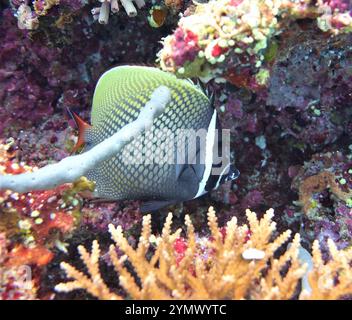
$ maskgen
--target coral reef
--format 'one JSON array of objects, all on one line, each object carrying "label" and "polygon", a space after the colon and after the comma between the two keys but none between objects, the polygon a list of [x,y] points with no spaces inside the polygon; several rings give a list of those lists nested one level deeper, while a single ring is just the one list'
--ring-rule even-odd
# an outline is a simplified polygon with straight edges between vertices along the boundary
[{"label": "coral reef", "polygon": [[[213,268],[212,248],[214,241],[206,227],[207,218],[204,213],[211,204],[218,208],[217,218],[221,226],[236,216],[239,230],[246,223],[244,212],[247,208],[260,212],[274,207],[277,232],[274,237],[290,229],[300,235],[302,245],[313,254],[314,271],[310,273],[310,294],[300,294],[300,298],[336,299],[344,289],[328,290],[333,286],[346,284],[344,276],[351,277],[346,262],[352,238],[350,185],[352,116],[351,112],[352,66],[351,2],[347,0],[253,1],[243,0],[213,1],[165,0],[145,1],[145,5],[134,18],[128,16],[119,0],[120,12],[108,15],[108,25],[99,24],[91,10],[117,1],[78,0],[40,1],[11,0],[0,2],[0,60],[0,172],[10,174],[33,170],[61,160],[69,155],[77,138],[73,121],[68,119],[66,107],[77,113],[84,119],[88,120],[94,87],[103,71],[119,64],[134,63],[154,64],[157,52],[161,49],[161,66],[181,76],[200,75],[207,84],[207,91],[212,92],[222,127],[231,129],[231,147],[235,152],[236,166],[242,173],[237,181],[225,184],[202,198],[160,210],[153,216],[150,248],[143,263],[150,262],[162,233],[161,228],[169,210],[173,210],[173,227],[184,229],[184,212],[192,212],[191,218],[196,232],[194,254],[208,260],[207,268]],[[109,203],[90,199],[81,187],[66,186],[49,191],[37,191],[21,195],[8,191],[0,193],[0,228],[2,253],[6,237],[6,258],[0,258],[0,273],[21,266],[31,266],[34,286],[24,294],[12,295],[2,282],[0,292],[1,298],[82,299],[93,298],[82,289],[67,293],[54,293],[54,286],[66,279],[58,264],[64,260],[78,270],[83,267],[76,254],[78,244],[88,247],[95,238],[100,248],[99,272],[110,293],[123,298],[133,296],[124,290],[123,281],[118,286],[108,248],[111,242],[107,225],[121,226],[132,250],[138,243],[142,218],[139,201]],[[188,262],[189,238],[182,232],[170,247],[170,254],[177,267]],[[128,257],[123,265],[138,284],[139,295],[142,291]],[[246,298],[264,297],[266,293],[262,290],[257,294],[253,289]],[[298,278],[292,298],[298,298],[301,284]],[[118,260],[126,253],[115,243]],[[212,19],[204,19],[205,13],[213,17],[214,26],[205,25]],[[285,251],[283,246],[273,257],[278,260]],[[158,280],[165,296],[173,295]],[[237,256],[243,265],[258,262],[247,260]],[[260,256],[263,252],[251,250],[245,253]]]},{"label": "coral reef", "polygon": [[114,226],[121,225],[125,231],[130,235],[129,241],[134,241],[134,234],[133,230],[139,225],[142,219],[142,214],[140,210],[140,203],[136,201],[121,203],[122,202],[107,203],[92,202],[88,205],[82,208],[81,216],[81,221],[83,225],[94,233],[106,233],[108,230],[108,225],[113,224]]},{"label": "coral reef", "polygon": [[338,250],[333,240],[329,239],[328,242],[329,252],[331,256],[328,262],[324,262],[319,245],[319,240],[314,241],[312,250],[313,270],[308,274],[310,284],[312,289],[310,293],[305,291],[301,292],[301,299],[329,300],[333,300],[348,296],[351,296],[351,289],[352,289],[350,281],[351,277],[351,256],[352,252],[351,248],[344,251]]},{"label": "coral reef", "polygon": [[[221,118],[222,126],[231,129],[232,147],[236,155],[236,165],[242,174],[236,183],[219,189],[211,194],[211,200],[227,204],[226,209],[233,215],[239,216],[241,210],[248,208],[262,210],[270,207],[295,215],[297,219],[286,216],[279,224],[300,231],[300,223],[305,219],[299,207],[291,208],[292,203],[298,199],[298,188],[290,188],[292,180],[301,166],[306,163],[306,167],[314,167],[313,155],[317,152],[342,152],[349,157],[351,110],[350,94],[351,78],[348,70],[351,63],[351,35],[340,35],[333,38],[317,33],[310,20],[303,26],[297,26],[281,36],[283,44],[276,56],[268,88],[256,94],[247,89],[225,84],[210,83],[209,86],[216,92],[215,105]],[[308,223],[306,228],[311,234],[312,223]],[[316,234],[309,236],[310,240],[320,237]],[[338,218],[330,215],[330,221]],[[301,234],[306,243],[306,235]]]},{"label": "coral reef", "polygon": [[[80,219],[80,211],[82,204],[82,198],[78,193],[92,188],[82,179],[71,185],[65,185],[49,191],[36,191],[23,194],[6,190],[0,192],[0,232],[5,232],[9,236],[17,238],[16,250],[11,251],[11,263],[33,263],[37,265],[44,266],[51,261],[53,254],[48,250],[54,247],[64,251],[66,250],[64,241],[75,228]],[[29,166],[22,162],[18,163],[15,156],[17,154],[11,150],[12,144],[0,144],[0,174],[17,174],[34,171],[37,168]]]},{"label": "coral reef", "polygon": [[[71,1],[63,0],[35,0],[31,3],[27,0],[23,1],[12,1],[12,4],[15,9],[19,5],[17,9],[16,14],[18,21],[18,27],[21,29],[26,29],[30,30],[37,29],[39,26],[40,17],[46,16],[51,14],[54,16],[58,16],[57,24],[59,27],[62,23],[66,23],[72,20],[72,15],[78,14],[80,9],[81,10],[87,5],[89,1],[81,0],[75,0]],[[137,15],[137,11],[131,0],[99,0],[101,7],[94,7],[91,11],[94,20],[98,20],[102,24],[107,24],[109,19],[110,12],[116,14],[119,10],[119,1],[129,17],[133,17]],[[139,9],[146,5],[145,4],[144,0],[134,0]],[[50,10],[55,6],[60,6],[60,9],[53,12]]]},{"label": "coral reef", "polygon": [[31,270],[29,266],[25,265],[14,265],[11,259],[11,252],[8,252],[6,237],[3,233],[0,233],[0,296],[0,300],[31,300],[36,299],[36,288],[32,276]]},{"label": "coral reef", "polygon": [[328,153],[322,154],[317,154],[298,171],[293,181],[293,188],[298,189],[299,199],[298,205],[301,205],[307,220],[306,227],[312,238],[318,239],[323,246],[326,247],[326,240],[330,238],[334,240],[338,248],[344,248],[351,245],[352,235],[352,169],[352,163],[351,159],[340,152]]},{"label": "coral reef", "polygon": [[[306,268],[299,259],[300,237],[296,234],[289,248],[276,258],[275,253],[290,238],[291,232],[287,231],[273,239],[275,224],[272,220],[274,210],[268,210],[262,219],[258,219],[256,214],[248,209],[246,213],[249,225],[238,226],[236,217],[230,220],[224,228],[219,228],[213,207],[208,210],[208,224],[211,235],[207,238],[198,238],[190,218],[186,214],[187,238],[181,237],[181,229],[171,232],[172,214],[168,215],[161,236],[156,236],[151,233],[151,215],[145,216],[138,245],[135,250],[124,237],[122,228],[110,225],[109,230],[116,245],[111,245],[109,250],[110,258],[119,277],[120,283],[131,299],[291,299],[296,293],[299,280],[304,276]],[[329,243],[331,258],[327,263],[322,259],[318,241],[313,244],[313,270],[308,274],[311,287],[303,289],[300,295],[301,299],[336,299],[352,293],[351,268],[352,250],[339,251],[330,238]],[[110,290],[104,282],[99,270],[100,249],[98,242],[94,240],[90,254],[82,245],[77,248],[88,272],[88,276],[67,263],[61,263],[61,267],[72,281],[56,285],[56,291],[65,292],[77,289],[85,289],[92,295],[101,299],[119,299],[123,298]],[[126,265],[126,261],[130,262],[139,280],[137,281]],[[119,257],[116,250],[122,250],[124,254]]]},{"label": "coral reef", "polygon": [[272,68],[271,76],[268,86],[268,93],[266,104],[274,107],[278,113],[277,120],[280,126],[287,134],[304,143],[312,149],[318,150],[323,146],[333,143],[345,133],[349,133],[351,114],[350,109],[351,101],[349,93],[351,89],[351,62],[352,58],[351,35],[343,35],[327,39],[324,35],[318,36],[314,29],[309,29],[302,32],[294,31],[291,35],[287,34],[283,42],[289,49],[278,54]]},{"label": "coral reef", "polygon": [[[161,29],[156,30],[149,27],[147,19],[130,19],[126,15],[122,15],[115,19],[110,19],[109,28],[95,24],[90,16],[89,9],[84,7],[80,12],[79,16],[73,15],[70,20],[63,15],[59,22],[59,17],[47,17],[43,26],[33,31],[19,30],[11,9],[5,8],[1,11],[0,38],[2,45],[0,53],[1,64],[0,71],[0,132],[3,136],[17,138],[21,130],[31,129],[46,120],[54,131],[63,131],[67,126],[66,107],[76,111],[85,111],[90,104],[95,84],[102,73],[110,67],[118,64],[152,62],[160,45],[156,45],[163,34]],[[144,30],[153,30],[147,40]],[[68,4],[73,6],[80,1],[69,1]],[[81,113],[82,117],[86,118],[89,113]],[[56,10],[56,6],[49,11]]]},{"label": "coral reef", "polygon": [[222,0],[218,1],[210,1],[205,4],[197,4],[194,10],[180,19],[178,27],[173,34],[163,40],[164,47],[159,53],[160,64],[162,69],[175,73],[181,77],[202,77],[205,81],[214,78],[218,81],[224,81],[224,78],[235,85],[249,88],[255,91],[266,85],[270,76],[270,62],[275,56],[277,49],[277,43],[274,38],[287,29],[291,22],[297,19],[312,18],[316,17],[318,21],[318,27],[324,31],[329,31],[335,34],[350,32],[352,25],[352,18],[350,14],[350,5],[338,6],[326,1],[301,1],[279,0],[272,1],[256,0]]},{"label": "coral reef", "polygon": [[[90,10],[91,17],[93,20],[105,25],[109,23],[110,16],[119,13],[121,6],[128,17],[136,17],[138,13],[137,9],[142,11],[145,6],[150,10],[152,19],[154,23],[153,27],[160,27],[164,21],[157,26],[157,22],[160,22],[161,13],[164,19],[172,17],[169,21],[173,20],[176,15],[184,6],[187,1],[179,0],[165,0],[147,1],[147,3],[143,0],[53,0],[36,0],[32,1],[26,0],[10,0],[11,6],[18,21],[18,27],[23,30],[37,30],[41,25],[45,24],[47,19],[55,19],[55,23],[56,27],[61,28],[66,24],[70,24],[75,17],[83,14],[88,19],[88,10]],[[145,16],[145,11],[141,13]]]}]

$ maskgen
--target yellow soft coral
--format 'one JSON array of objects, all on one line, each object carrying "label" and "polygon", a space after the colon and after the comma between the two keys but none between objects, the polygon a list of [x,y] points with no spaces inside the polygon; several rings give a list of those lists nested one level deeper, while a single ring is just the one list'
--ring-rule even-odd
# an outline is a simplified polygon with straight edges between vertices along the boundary
[{"label": "yellow soft coral", "polygon": [[[112,263],[119,276],[120,284],[132,299],[289,299],[293,297],[301,279],[306,273],[306,266],[299,261],[300,238],[297,233],[287,250],[277,257],[277,251],[292,236],[289,230],[274,238],[276,226],[273,220],[273,209],[268,210],[260,220],[255,213],[247,210],[248,225],[238,225],[235,216],[227,223],[225,235],[223,229],[219,228],[214,209],[210,207],[208,213],[208,225],[212,236],[205,238],[199,238],[194,229],[190,216],[186,215],[185,220],[188,235],[185,239],[180,237],[181,229],[173,233],[171,229],[173,214],[169,213],[160,236],[151,235],[151,215],[144,216],[142,231],[137,248],[133,248],[124,236],[122,228],[110,225],[109,230],[116,245],[111,245],[109,252]],[[315,242],[313,250],[314,267],[309,275],[310,291],[306,290],[301,293],[301,299],[334,299],[352,292],[351,251],[338,251],[330,239],[329,243],[332,259],[326,264],[322,261],[320,249]],[[89,275],[84,274],[65,262],[60,265],[72,281],[56,285],[56,291],[67,292],[76,289],[84,289],[94,296],[101,299],[119,299],[123,298],[110,290],[103,280],[99,270],[98,263],[100,252],[98,242],[94,240],[90,255],[82,245],[78,247],[81,258],[85,264]],[[182,257],[175,249],[175,242],[182,239],[186,245]],[[140,281],[137,282],[125,263],[128,259]],[[122,257],[117,257],[117,247],[125,253]],[[333,281],[338,273],[339,284]],[[146,258],[147,253],[152,255],[150,259]]]}]

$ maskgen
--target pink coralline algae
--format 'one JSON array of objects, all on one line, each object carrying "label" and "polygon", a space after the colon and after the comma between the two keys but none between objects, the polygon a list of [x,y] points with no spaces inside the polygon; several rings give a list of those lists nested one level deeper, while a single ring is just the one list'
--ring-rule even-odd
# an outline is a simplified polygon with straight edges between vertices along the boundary
[{"label": "pink coralline algae", "polygon": [[350,24],[352,20],[352,5],[350,0],[317,0],[318,12],[322,15],[318,19],[318,26],[324,31],[332,30],[334,33],[338,33],[338,31],[347,27],[347,30],[351,30]]},{"label": "pink coralline algae", "polygon": [[[16,251],[16,256],[11,257],[11,261],[29,261],[37,265],[43,266],[50,262],[53,256],[49,249],[54,247],[65,251],[65,246],[64,241],[73,231],[79,220],[79,214],[82,203],[81,197],[77,195],[79,189],[83,191],[78,182],[72,186],[66,185],[61,186],[56,189],[47,191],[37,191],[24,194],[20,194],[7,190],[0,192],[0,211],[2,214],[0,217],[0,230],[6,231],[9,234],[17,234],[19,241]],[[10,144],[0,144],[0,174],[16,174],[33,171],[37,168],[26,165],[24,162],[18,162],[16,158],[16,152]],[[36,254],[41,251],[41,255]]]},{"label": "pink coralline algae", "polygon": [[37,288],[35,286],[31,268],[27,265],[17,266],[9,265],[10,253],[8,249],[8,243],[4,233],[0,233],[0,274],[1,278],[0,285],[0,300],[31,300],[36,299],[36,292]]},{"label": "pink coralline algae", "polygon": [[[67,48],[51,47],[46,40],[34,41],[26,36],[25,32],[17,29],[14,18],[9,10],[3,10],[2,15],[2,22],[0,26],[0,36],[2,44],[2,49],[0,53],[1,64],[0,73],[0,102],[1,106],[0,115],[0,132],[14,125],[29,126],[52,114],[59,100],[70,106],[70,102],[78,106],[87,103],[85,99],[90,86],[83,77],[83,70],[79,71],[79,65],[85,58],[76,51],[77,55],[73,55],[68,59],[70,50]],[[75,99],[67,102],[70,92],[75,92]],[[89,46],[82,46],[82,50],[89,52]],[[83,31],[77,30],[81,35]]]},{"label": "pink coralline algae", "polygon": [[328,238],[333,239],[337,244],[341,248],[351,245],[352,237],[352,161],[350,155],[346,156],[340,152],[329,152],[324,154],[317,154],[312,157],[311,161],[306,163],[300,170],[294,179],[292,187],[299,192],[299,199],[297,204],[304,213],[305,226],[305,230],[310,237],[318,239],[325,245]]},{"label": "pink coralline algae", "polygon": [[349,14],[352,8],[352,4],[350,0],[323,0],[323,3],[327,5],[334,11],[344,12],[349,11]]},{"label": "pink coralline algae", "polygon": [[184,31],[179,28],[175,32],[175,40],[176,40],[174,48],[174,58],[176,66],[181,66],[187,61],[193,61],[196,57],[200,49],[197,43],[198,37],[193,32],[188,30]]},{"label": "pink coralline algae", "polygon": [[[113,203],[94,203],[94,202],[83,208],[82,213],[82,219],[81,223],[85,226],[95,231],[102,232],[107,232],[109,223],[116,225],[123,225],[125,230],[128,232],[141,222],[142,216],[140,209],[140,203],[137,201],[133,201],[131,202],[127,202],[123,204]],[[99,211],[99,214],[96,212]]]},{"label": "pink coralline algae", "polygon": [[[95,84],[101,74],[111,65],[133,61],[137,62],[146,58],[152,60],[158,47],[147,44],[142,30],[146,28],[152,29],[146,20],[130,20],[126,15],[112,21],[114,28],[107,29],[100,25],[92,24],[93,20],[89,15],[89,8],[82,11],[80,16],[58,29],[54,21],[34,31],[21,30],[17,28],[17,22],[10,9],[5,9],[1,12],[0,39],[2,44],[0,54],[1,63],[0,70],[0,132],[4,133],[5,129],[17,127],[17,131],[37,124],[58,110],[63,117],[67,116],[66,107],[76,111],[89,108]],[[161,33],[157,29],[151,36],[155,43],[160,39]],[[133,56],[125,54],[135,52]],[[125,30],[128,20],[129,28]]]},{"label": "pink coralline algae", "polygon": [[[269,82],[267,104],[275,107],[279,112],[277,119],[283,129],[291,136],[315,149],[334,142],[345,133],[349,133],[351,125],[350,113],[352,82],[352,71],[351,67],[352,57],[351,34],[328,39],[314,35],[314,31],[307,31],[300,35],[296,34],[294,39],[287,38],[286,44],[291,48],[289,54],[284,53],[277,58],[273,67],[272,74]],[[297,42],[292,46],[289,41]]]},{"label": "pink coralline algae", "polygon": [[[216,94],[215,103],[223,127],[231,129],[232,148],[235,152],[236,166],[242,174],[231,186],[223,186],[211,193],[210,198],[218,204],[227,208],[220,213],[226,215],[235,215],[240,219],[239,213],[245,206],[259,211],[270,206],[281,212],[279,226],[288,226],[294,230],[302,231],[303,242],[308,243],[315,237],[325,241],[329,231],[340,246],[346,246],[351,240],[349,209],[344,202],[325,202],[326,208],[317,207],[316,212],[322,220],[309,219],[295,204],[299,197],[298,188],[290,189],[290,184],[304,163],[306,168],[314,168],[313,155],[318,152],[325,153],[345,150],[351,142],[349,138],[352,131],[351,116],[351,95],[352,75],[350,71],[352,38],[350,34],[338,35],[334,37],[318,32],[314,21],[307,20],[293,25],[291,29],[280,36],[281,45],[277,45],[275,57],[271,63],[271,76],[266,87],[255,93],[248,88],[211,81],[209,85]],[[327,218],[323,218],[327,209],[330,213]],[[338,163],[349,162],[346,157]],[[336,210],[337,222],[333,219]]]}]

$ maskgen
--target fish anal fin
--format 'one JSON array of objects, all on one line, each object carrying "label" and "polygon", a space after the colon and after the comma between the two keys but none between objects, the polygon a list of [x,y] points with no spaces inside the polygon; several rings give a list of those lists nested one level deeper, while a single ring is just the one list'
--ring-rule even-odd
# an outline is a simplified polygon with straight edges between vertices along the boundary
[{"label": "fish anal fin", "polygon": [[174,200],[150,200],[152,201],[147,201],[142,204],[140,208],[142,213],[152,212],[168,206],[176,203],[176,201]]}]

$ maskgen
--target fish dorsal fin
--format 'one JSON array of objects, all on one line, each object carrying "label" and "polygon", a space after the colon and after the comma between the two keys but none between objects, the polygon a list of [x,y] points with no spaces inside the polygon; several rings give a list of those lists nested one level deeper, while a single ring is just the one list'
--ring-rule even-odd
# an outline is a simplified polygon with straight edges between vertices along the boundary
[{"label": "fish dorsal fin", "polygon": [[85,134],[88,129],[92,128],[92,126],[86,122],[81,118],[74,112],[68,109],[67,109],[69,113],[74,120],[78,128],[78,139],[71,153],[75,153],[79,148],[85,144]]},{"label": "fish dorsal fin", "polygon": [[188,82],[195,87],[195,88],[208,97],[210,96],[210,93],[207,87],[200,79],[196,78],[192,79],[193,78],[185,78],[184,81]]}]

